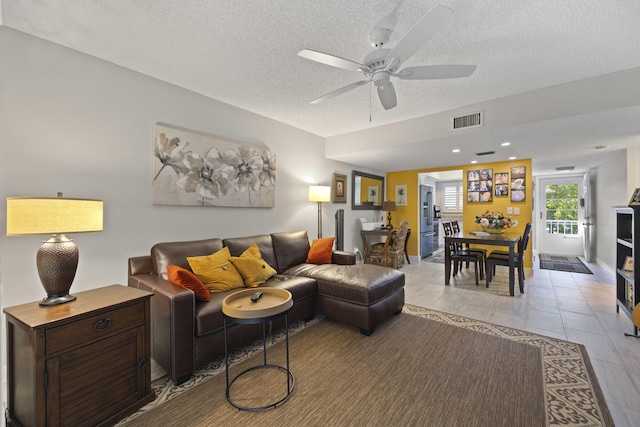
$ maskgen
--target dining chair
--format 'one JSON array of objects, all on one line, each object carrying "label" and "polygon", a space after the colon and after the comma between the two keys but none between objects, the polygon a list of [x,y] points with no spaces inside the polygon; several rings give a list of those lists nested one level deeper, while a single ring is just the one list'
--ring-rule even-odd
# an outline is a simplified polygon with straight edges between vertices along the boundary
[{"label": "dining chair", "polygon": [[446,236],[449,236],[453,234],[453,227],[451,222],[442,222],[443,229]]},{"label": "dining chair", "polygon": [[[464,247],[465,248],[470,251],[475,253],[479,253],[482,254],[482,261],[483,265],[485,263],[486,253],[487,253],[486,249],[480,248],[471,248],[470,244],[468,242]],[[461,228],[458,220],[454,220],[456,221],[451,221],[451,225],[452,227],[453,233],[457,233],[461,231]],[[462,244],[458,244],[458,250],[462,250],[463,246]],[[469,267],[469,265],[467,262],[466,266]]]},{"label": "dining chair", "polygon": [[[460,247],[460,245],[455,242],[450,242],[449,247],[444,249],[449,250],[453,271],[453,276],[455,277],[462,267],[462,263],[466,263],[467,268],[471,262],[474,264],[475,281],[477,286],[479,285],[479,280],[484,278],[485,274],[484,267],[484,255],[478,252],[473,252],[467,249]],[[453,228],[450,222],[448,227],[444,227],[445,236],[451,236],[453,233]]]},{"label": "dining chair", "polygon": [[397,229],[392,232],[389,242],[379,243],[372,245],[369,257],[369,263],[387,266],[397,269],[402,267],[406,256],[405,251],[405,244],[408,232],[408,221],[404,220],[401,220]]},{"label": "dining chair", "polygon": [[[527,223],[522,237],[518,243],[515,259],[515,266],[518,271],[518,279],[521,292],[524,288],[524,255],[527,248],[530,237],[532,225],[531,223]],[[486,287],[488,288],[498,265],[509,267],[509,253],[504,251],[492,251],[486,258],[485,264],[486,276]]]}]

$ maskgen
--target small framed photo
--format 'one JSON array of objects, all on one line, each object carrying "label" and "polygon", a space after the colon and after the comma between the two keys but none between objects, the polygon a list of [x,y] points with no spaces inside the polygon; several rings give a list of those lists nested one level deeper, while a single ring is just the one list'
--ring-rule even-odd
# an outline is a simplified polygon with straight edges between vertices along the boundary
[{"label": "small framed photo", "polygon": [[640,188],[636,188],[629,202],[629,206],[640,206]]},{"label": "small framed photo", "polygon": [[511,202],[524,202],[526,197],[526,167],[522,166],[517,167],[512,167],[511,170],[510,182],[510,186]]},{"label": "small framed photo", "polygon": [[633,258],[629,256],[628,255],[625,259],[624,266],[623,264],[622,270],[626,272],[632,272],[633,270]]},{"label": "small framed photo", "polygon": [[395,202],[397,206],[407,206],[407,186],[405,185],[396,185],[395,188]]},{"label": "small framed photo", "polygon": [[335,173],[333,174],[332,191],[332,203],[346,203],[347,183],[347,176],[342,174]]}]

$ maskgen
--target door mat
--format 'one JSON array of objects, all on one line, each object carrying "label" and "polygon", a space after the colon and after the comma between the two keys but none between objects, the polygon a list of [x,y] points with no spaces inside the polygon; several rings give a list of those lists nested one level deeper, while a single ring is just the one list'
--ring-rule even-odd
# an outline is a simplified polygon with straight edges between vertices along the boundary
[{"label": "door mat", "polygon": [[578,257],[554,255],[541,254],[539,255],[540,265],[540,269],[552,270],[586,274],[593,274],[591,271]]}]

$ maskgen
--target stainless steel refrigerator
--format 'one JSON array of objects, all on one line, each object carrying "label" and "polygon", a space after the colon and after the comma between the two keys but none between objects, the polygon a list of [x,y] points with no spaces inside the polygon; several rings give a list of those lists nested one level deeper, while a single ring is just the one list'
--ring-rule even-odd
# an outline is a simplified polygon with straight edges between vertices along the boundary
[{"label": "stainless steel refrigerator", "polygon": [[420,228],[421,258],[425,258],[431,256],[434,251],[438,248],[438,232],[439,224],[434,208],[434,199],[435,195],[433,187],[428,185],[420,185]]}]

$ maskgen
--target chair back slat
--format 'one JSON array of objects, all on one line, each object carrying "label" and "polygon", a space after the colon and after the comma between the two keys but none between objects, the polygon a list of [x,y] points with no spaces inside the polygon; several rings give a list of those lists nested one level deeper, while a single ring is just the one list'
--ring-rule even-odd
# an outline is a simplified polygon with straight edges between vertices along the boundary
[{"label": "chair back slat", "polygon": [[523,265],[525,252],[528,246],[528,242],[529,242],[532,225],[531,223],[526,223],[525,230],[521,239],[518,243],[518,247],[517,260],[518,265]]}]

